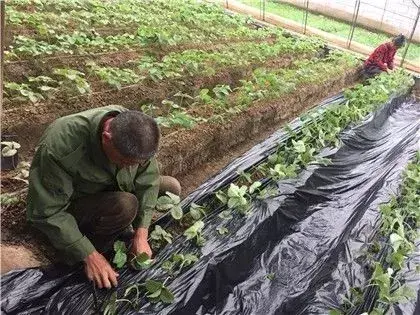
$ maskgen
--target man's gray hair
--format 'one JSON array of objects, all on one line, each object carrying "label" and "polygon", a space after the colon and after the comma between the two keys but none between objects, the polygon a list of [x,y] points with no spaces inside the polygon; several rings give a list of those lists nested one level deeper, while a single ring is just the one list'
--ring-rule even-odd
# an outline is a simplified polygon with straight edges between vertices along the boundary
[{"label": "man's gray hair", "polygon": [[149,159],[155,155],[158,149],[160,137],[160,130],[155,120],[151,117],[139,111],[131,110],[119,114],[110,122],[110,129],[114,145],[121,155],[128,158],[137,159]]}]

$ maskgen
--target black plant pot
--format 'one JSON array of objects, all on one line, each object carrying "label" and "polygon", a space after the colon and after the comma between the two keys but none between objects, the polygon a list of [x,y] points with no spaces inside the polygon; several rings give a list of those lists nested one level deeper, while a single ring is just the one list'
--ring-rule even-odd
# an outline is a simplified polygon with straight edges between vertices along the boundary
[{"label": "black plant pot", "polygon": [[[1,156],[1,170],[12,170],[16,168],[19,162],[18,152],[14,155],[9,157],[5,157]],[[1,141],[13,141],[17,142],[17,135],[2,135],[1,137]],[[4,145],[1,145],[1,149],[3,149]]]}]

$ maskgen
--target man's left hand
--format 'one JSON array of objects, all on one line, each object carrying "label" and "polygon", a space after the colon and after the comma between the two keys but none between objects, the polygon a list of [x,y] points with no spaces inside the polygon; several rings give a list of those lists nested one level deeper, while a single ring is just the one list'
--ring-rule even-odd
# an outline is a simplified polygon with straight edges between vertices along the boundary
[{"label": "man's left hand", "polygon": [[135,233],[133,239],[133,241],[131,249],[132,254],[137,255],[142,253],[146,253],[151,259],[152,255],[152,251],[149,245],[147,240],[148,236],[148,229],[146,228],[138,228]]}]

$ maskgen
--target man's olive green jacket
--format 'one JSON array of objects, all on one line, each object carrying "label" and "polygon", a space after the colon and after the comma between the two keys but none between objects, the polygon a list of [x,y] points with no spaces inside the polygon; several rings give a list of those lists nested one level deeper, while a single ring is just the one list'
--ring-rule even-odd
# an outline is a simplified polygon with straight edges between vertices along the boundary
[{"label": "man's olive green jacket", "polygon": [[101,146],[101,127],[103,119],[108,116],[116,115],[128,109],[118,106],[106,106],[59,118],[47,128],[41,139],[30,169],[27,209],[27,219],[34,226],[46,234],[54,246],[65,254],[66,261],[71,264],[82,260],[93,251],[94,247],[88,238],[81,233],[75,219],[68,211],[69,206],[74,199],[104,191],[121,191],[130,192],[136,195],[139,203],[138,213],[133,223],[134,227],[148,227],[151,221],[152,213],[157,201],[159,186],[159,173],[156,159],[153,158],[141,167],[137,165],[119,169],[106,158]]}]

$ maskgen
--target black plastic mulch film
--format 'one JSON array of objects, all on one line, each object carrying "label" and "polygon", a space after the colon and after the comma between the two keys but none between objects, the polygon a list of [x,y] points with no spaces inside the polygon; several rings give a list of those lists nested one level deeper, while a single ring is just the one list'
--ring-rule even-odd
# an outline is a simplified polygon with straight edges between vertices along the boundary
[{"label": "black plastic mulch film", "polygon": [[[203,232],[206,242],[200,249],[187,242],[183,236],[177,238],[157,255],[155,267],[139,272],[126,269],[120,271],[118,297],[122,296],[128,285],[148,279],[163,280],[167,275],[158,265],[174,253],[200,253],[200,260],[167,284],[175,296],[175,302],[169,305],[151,304],[144,300],[136,312],[126,303],[119,303],[118,314],[328,314],[329,310],[340,307],[344,296],[352,287],[363,286],[370,277],[363,254],[379,227],[379,204],[389,201],[391,196],[397,194],[402,180],[402,172],[418,148],[420,121],[420,104],[412,99],[397,96],[357,126],[348,127],[341,135],[342,144],[339,149],[324,149],[321,155],[332,159],[332,164],[327,166],[311,165],[295,179],[264,183],[277,189],[277,196],[253,201],[251,213],[246,217],[237,214],[229,221],[224,221],[216,215],[223,209],[215,209],[204,219],[205,225]],[[66,272],[58,268],[35,269],[10,272],[2,277],[1,309],[4,314],[92,314],[110,297],[111,291],[99,290],[94,296],[92,286],[85,279],[82,268]],[[238,178],[237,171],[246,170],[266,159],[289,136],[285,130],[280,130],[236,160],[182,201],[185,210],[192,201],[199,204],[214,198],[213,193]],[[419,293],[417,300],[392,307],[396,314],[420,314]],[[414,260],[419,261],[419,255],[409,260],[406,270],[408,284],[419,292],[420,281],[412,269]],[[325,101],[317,110],[338,102],[345,102],[341,94]],[[229,234],[220,236],[215,229],[222,224],[228,228]],[[289,125],[297,132],[301,126],[301,121],[297,118]],[[157,223],[164,226],[170,223],[167,215]],[[373,305],[373,301],[365,301],[364,305]]]}]

